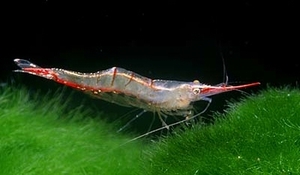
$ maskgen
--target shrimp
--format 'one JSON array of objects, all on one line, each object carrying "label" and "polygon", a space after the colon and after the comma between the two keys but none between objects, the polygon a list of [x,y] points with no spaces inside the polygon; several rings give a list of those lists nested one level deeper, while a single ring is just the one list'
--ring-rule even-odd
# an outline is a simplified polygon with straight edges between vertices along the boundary
[{"label": "shrimp", "polygon": [[[181,123],[194,118],[206,111],[212,101],[209,97],[218,94],[234,90],[255,86],[261,84],[258,82],[234,86],[228,86],[226,82],[215,86],[208,85],[201,83],[197,80],[190,82],[177,81],[169,80],[151,79],[122,68],[114,67],[93,73],[84,73],[78,72],[55,68],[43,68],[28,61],[23,59],[15,59],[14,62],[22,69],[13,71],[18,72],[26,73],[46,78],[65,85],[82,91],[94,97],[126,107],[134,107],[143,109],[144,112],[148,111],[157,113],[163,125],[163,127],[156,129],[138,137],[139,138],[149,134]],[[207,105],[203,111],[197,114],[193,115],[193,103],[200,100],[208,101]],[[167,125],[164,121],[161,116],[182,116],[186,119]]]}]

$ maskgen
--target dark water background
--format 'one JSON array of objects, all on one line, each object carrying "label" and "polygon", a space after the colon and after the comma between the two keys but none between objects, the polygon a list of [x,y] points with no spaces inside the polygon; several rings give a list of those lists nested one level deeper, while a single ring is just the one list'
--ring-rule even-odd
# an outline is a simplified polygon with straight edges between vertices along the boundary
[{"label": "dark water background", "polygon": [[[299,44],[298,8],[295,1],[291,0],[279,2],[241,1],[215,1],[191,3],[180,1],[165,1],[161,2],[149,1],[106,1],[100,2],[73,1],[65,2],[48,0],[46,1],[12,1],[0,4],[2,8],[0,17],[1,27],[0,50],[1,82],[16,81],[29,87],[33,92],[38,89],[44,92],[50,89],[54,90],[62,86],[46,80],[28,75],[17,75],[10,70],[17,69],[13,62],[14,58],[28,59],[41,66],[48,67],[55,67],[85,72],[93,72],[116,66],[128,69],[147,77],[152,78],[191,81],[197,79],[201,82],[213,85],[223,82],[223,66],[221,53],[224,57],[230,82],[239,83],[246,83],[259,81],[263,84],[257,88],[251,88],[246,92],[255,92],[268,84],[274,86],[289,85],[296,86],[300,77],[298,48]],[[220,110],[224,109],[225,100],[242,96],[237,91],[213,97],[213,102],[211,110]],[[123,112],[124,108],[87,98],[76,91],[76,97],[74,104],[79,104],[82,98],[94,104],[101,103],[99,108],[113,112],[117,109]]]}]

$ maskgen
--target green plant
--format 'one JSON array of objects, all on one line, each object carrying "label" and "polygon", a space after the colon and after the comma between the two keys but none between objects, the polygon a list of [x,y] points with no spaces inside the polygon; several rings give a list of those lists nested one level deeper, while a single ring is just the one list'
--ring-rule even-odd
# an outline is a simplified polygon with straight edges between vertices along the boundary
[{"label": "green plant", "polygon": [[104,121],[100,119],[104,115],[100,113],[95,114],[88,110],[80,107],[68,111],[64,110],[67,104],[62,102],[60,92],[55,93],[54,98],[37,96],[33,97],[29,95],[27,90],[23,88],[8,87],[0,90],[0,173],[5,175],[26,174],[127,174],[138,173],[140,168],[139,161],[141,154],[141,150],[145,147],[138,141],[119,146],[133,136],[128,135],[126,136],[116,133],[116,126],[109,125]]},{"label": "green plant", "polygon": [[145,171],[149,174],[243,174],[300,174],[300,93],[299,89],[285,88],[269,88],[257,95],[244,98],[241,102],[231,102],[228,109],[225,114],[215,114],[216,122],[209,126],[196,125],[190,129],[185,129],[177,132],[171,137],[163,139],[152,149],[148,150],[148,156],[145,161]]}]

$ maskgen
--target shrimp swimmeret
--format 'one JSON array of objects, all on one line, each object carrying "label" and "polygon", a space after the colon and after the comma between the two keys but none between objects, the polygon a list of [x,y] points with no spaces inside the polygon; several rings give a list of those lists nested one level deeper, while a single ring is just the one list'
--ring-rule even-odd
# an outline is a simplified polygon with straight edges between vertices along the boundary
[{"label": "shrimp swimmeret", "polygon": [[[27,73],[46,78],[73,88],[78,89],[97,98],[126,107],[134,107],[143,109],[145,111],[149,111],[157,113],[164,126],[155,130],[146,133],[149,134],[168,127],[176,125],[196,117],[205,112],[212,100],[209,97],[216,94],[248,87],[259,85],[261,83],[257,82],[234,86],[229,86],[225,83],[214,86],[203,84],[196,80],[192,82],[184,82],[180,81],[152,79],[144,77],[133,72],[121,68],[115,67],[105,70],[92,73],[83,73],[55,68],[43,68],[23,59],[15,59],[14,61],[22,70],[15,70],[15,72],[20,72]],[[193,102],[201,100],[208,101],[208,104],[202,112],[194,115],[193,112]],[[169,115],[173,115],[186,117],[183,120],[167,125],[161,117],[162,116],[167,116]]]}]

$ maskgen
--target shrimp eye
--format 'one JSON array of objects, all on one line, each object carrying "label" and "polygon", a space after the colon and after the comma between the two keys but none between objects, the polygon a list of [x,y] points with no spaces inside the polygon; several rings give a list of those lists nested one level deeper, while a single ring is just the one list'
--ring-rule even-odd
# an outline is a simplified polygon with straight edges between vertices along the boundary
[{"label": "shrimp eye", "polygon": [[200,88],[195,88],[194,90],[193,88],[193,92],[196,96],[197,95],[201,92]]}]

